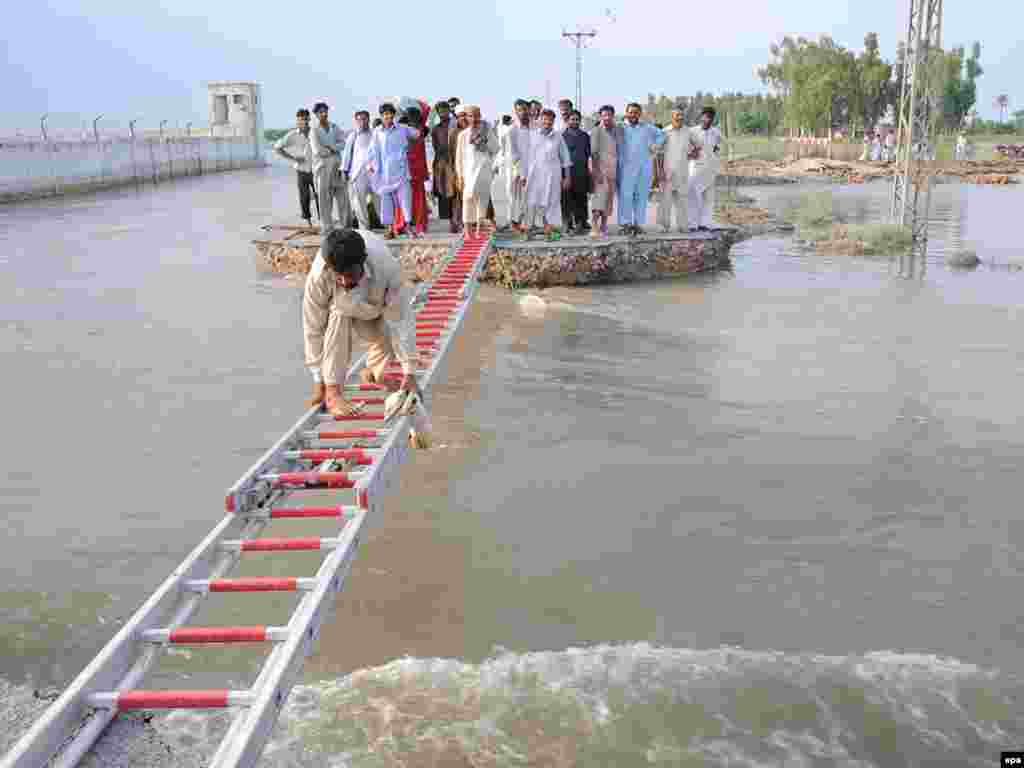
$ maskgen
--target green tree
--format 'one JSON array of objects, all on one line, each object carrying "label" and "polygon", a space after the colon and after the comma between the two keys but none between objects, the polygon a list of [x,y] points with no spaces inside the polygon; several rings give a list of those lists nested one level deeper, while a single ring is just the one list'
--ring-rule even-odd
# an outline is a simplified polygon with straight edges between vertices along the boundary
[{"label": "green tree", "polygon": [[864,50],[856,61],[857,88],[855,102],[857,108],[856,117],[862,129],[875,125],[895,96],[892,82],[893,66],[881,59],[879,52],[878,34],[873,32],[866,35],[864,41]]},{"label": "green tree", "polygon": [[770,123],[769,116],[764,112],[757,112],[741,111],[736,114],[736,128],[740,133],[758,135],[766,135],[769,131]]}]

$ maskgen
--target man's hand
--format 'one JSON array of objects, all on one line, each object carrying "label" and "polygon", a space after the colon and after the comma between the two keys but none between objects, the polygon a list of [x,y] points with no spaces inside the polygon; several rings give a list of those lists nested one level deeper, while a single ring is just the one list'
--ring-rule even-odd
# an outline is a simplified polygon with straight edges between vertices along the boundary
[{"label": "man's hand", "polygon": [[409,393],[414,393],[418,392],[418,384],[414,375],[410,374],[406,374],[403,378],[400,387],[401,390]]},{"label": "man's hand", "polygon": [[571,179],[567,177],[562,179],[562,190],[567,192],[570,188],[571,184]]},{"label": "man's hand", "polygon": [[320,405],[325,400],[325,386],[323,382],[316,382],[314,384],[311,397],[307,404],[308,407],[314,407]]}]

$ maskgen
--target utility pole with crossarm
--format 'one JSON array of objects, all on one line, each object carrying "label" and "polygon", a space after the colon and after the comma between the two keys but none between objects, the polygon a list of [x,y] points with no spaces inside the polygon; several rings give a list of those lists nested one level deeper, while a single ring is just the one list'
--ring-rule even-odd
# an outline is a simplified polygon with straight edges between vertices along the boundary
[{"label": "utility pole with crossarm", "polygon": [[582,82],[583,60],[583,49],[598,33],[592,29],[577,28],[575,32],[570,32],[563,29],[562,36],[564,38],[572,40],[576,48],[576,99],[575,108],[583,114],[583,99]]}]

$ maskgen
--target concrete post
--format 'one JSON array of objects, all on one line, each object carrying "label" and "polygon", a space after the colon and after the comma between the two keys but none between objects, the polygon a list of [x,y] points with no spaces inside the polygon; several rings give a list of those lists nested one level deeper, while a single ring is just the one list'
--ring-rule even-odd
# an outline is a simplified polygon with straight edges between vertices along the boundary
[{"label": "concrete post", "polygon": [[102,148],[98,131],[98,121],[102,119],[103,115],[102,114],[93,119],[93,134],[98,154],[99,174],[99,181],[101,185],[104,176],[103,157]]},{"label": "concrete post", "polygon": [[139,191],[140,183],[136,161],[135,142],[135,126],[136,120],[131,120],[129,123],[130,145],[129,143],[131,164],[132,164],[133,177],[137,191]]},{"label": "concrete post", "polygon": [[54,149],[49,139],[45,124],[48,117],[48,112],[40,117],[40,128],[43,140],[47,150],[49,167],[55,196],[60,194],[59,184],[55,167]]}]

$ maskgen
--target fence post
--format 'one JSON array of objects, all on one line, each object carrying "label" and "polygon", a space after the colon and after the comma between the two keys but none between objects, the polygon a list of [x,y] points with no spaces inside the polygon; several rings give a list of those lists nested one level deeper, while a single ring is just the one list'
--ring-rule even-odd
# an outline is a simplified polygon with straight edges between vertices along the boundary
[{"label": "fence post", "polygon": [[93,133],[97,149],[99,168],[99,186],[102,186],[104,176],[103,157],[102,148],[98,131],[98,121],[102,119],[103,115],[101,114],[94,119],[93,124]]},{"label": "fence post", "polygon": [[158,170],[152,140],[147,140],[146,142],[151,162],[151,167],[154,185],[158,185]]},{"label": "fence post", "polygon": [[51,177],[53,184],[54,195],[60,195],[59,184],[55,167],[54,150],[47,133],[45,123],[48,117],[48,112],[40,117],[40,129],[47,151]]}]

